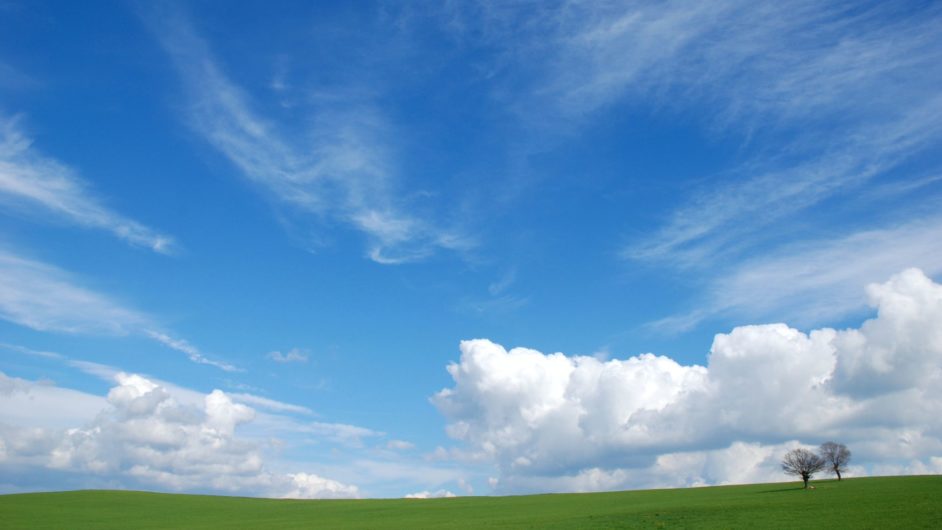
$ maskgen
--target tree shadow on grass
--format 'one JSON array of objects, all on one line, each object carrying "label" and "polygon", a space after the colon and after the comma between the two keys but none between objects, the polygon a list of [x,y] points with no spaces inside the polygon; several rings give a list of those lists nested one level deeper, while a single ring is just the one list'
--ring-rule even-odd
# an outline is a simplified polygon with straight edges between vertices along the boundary
[{"label": "tree shadow on grass", "polygon": [[780,488],[780,489],[760,491],[756,493],[763,494],[770,493],[793,492],[805,491],[805,488],[802,486],[798,486],[796,487]]}]

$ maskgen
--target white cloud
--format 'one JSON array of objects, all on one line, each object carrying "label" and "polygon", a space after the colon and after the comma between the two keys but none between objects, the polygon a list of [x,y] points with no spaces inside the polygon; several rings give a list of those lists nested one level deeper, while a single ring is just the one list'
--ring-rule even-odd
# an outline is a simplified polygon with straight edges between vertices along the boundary
[{"label": "white cloud", "polygon": [[314,413],[307,407],[283,402],[251,394],[243,393],[229,393],[230,397],[235,401],[257,407],[262,408],[276,412],[284,412],[304,414],[308,415]]},{"label": "white cloud", "polygon": [[889,173],[913,155],[937,143],[942,134],[942,126],[926,117],[942,112],[942,98],[935,98],[911,109],[908,113],[891,121],[882,121],[835,134],[836,140],[821,141],[824,153],[813,150],[800,162],[785,162],[775,159],[754,162],[736,170],[741,174],[728,178],[711,178],[707,186],[692,194],[688,202],[674,210],[665,224],[649,238],[644,238],[624,250],[625,257],[638,260],[659,261],[681,268],[697,267],[739,254],[759,241],[768,241],[782,230],[782,220],[832,197],[859,190],[861,185]]},{"label": "white cloud", "polygon": [[[744,1],[724,2],[543,2],[540,6],[491,3],[450,5],[442,18],[457,38],[479,46],[492,61],[480,69],[499,103],[507,105],[526,125],[530,143],[539,145],[546,131],[560,144],[615,105],[623,105],[604,119],[628,120],[650,114],[703,126],[700,132],[735,150],[723,168],[687,178],[680,193],[672,178],[660,190],[677,201],[646,209],[662,218],[659,228],[637,230],[619,244],[624,257],[650,266],[685,271],[711,288],[746,270],[748,256],[788,255],[788,243],[815,235],[849,231],[847,221],[869,220],[871,229],[888,216],[903,224],[935,210],[938,202],[937,165],[935,156],[942,136],[942,101],[937,88],[942,80],[942,35],[937,31],[942,13],[935,5],[903,10],[882,2],[850,10],[842,3],[805,0],[790,2]],[[830,294],[853,296],[857,309],[864,301],[854,280],[875,281],[907,266],[918,265],[933,273],[940,261],[925,263],[901,259],[878,277],[854,278],[805,305],[835,315],[825,302]],[[717,309],[710,299],[708,310],[670,316],[659,323],[675,330],[691,327]],[[892,238],[844,263],[895,259]],[[818,279],[807,273],[808,282],[827,282],[847,266],[826,270]],[[912,193],[902,208],[879,192],[904,193]],[[791,287],[788,275],[760,287],[783,291]],[[622,168],[628,183],[644,178],[636,167]],[[845,298],[833,305],[843,312],[849,308]],[[762,303],[754,296],[743,313]],[[912,192],[914,183],[923,188],[921,197]],[[716,303],[731,299],[720,292]],[[924,254],[939,246],[926,244]]]},{"label": "white cloud", "polygon": [[32,145],[32,141],[21,132],[16,119],[0,118],[0,202],[13,210],[19,210],[41,218],[50,214],[80,226],[105,230],[133,245],[148,248],[156,252],[168,254],[174,251],[173,239],[110,210],[90,191],[89,186],[78,177],[72,169],[38,152]]},{"label": "white cloud", "polygon": [[567,357],[559,353],[548,355],[519,347],[508,352],[487,340],[463,341],[461,363],[449,365],[449,372],[456,381],[456,388],[443,390],[432,400],[450,421],[447,432],[454,438],[468,442],[472,449],[495,460],[505,469],[555,468],[559,470],[582,465],[587,461],[599,458],[612,438],[644,438],[646,429],[624,431],[623,426],[635,415],[658,410],[675,401],[681,393],[703,388],[706,383],[706,369],[696,366],[684,367],[669,359],[648,354],[623,361],[617,360],[602,362],[593,357]]},{"label": "white cloud", "polygon": [[707,317],[717,314],[758,316],[783,315],[793,322],[808,324],[837,319],[865,307],[868,298],[859,286],[878,281],[906,267],[914,266],[931,275],[942,273],[942,249],[935,242],[942,240],[942,218],[930,217],[922,220],[883,229],[860,231],[840,238],[789,245],[760,257],[745,261],[733,269],[710,280],[706,288],[707,298],[698,309],[686,314],[675,315],[652,323],[654,327],[668,331],[689,329]]},{"label": "white cloud", "polygon": [[839,354],[833,376],[833,384],[838,390],[856,395],[869,395],[925,387],[938,378],[942,363],[942,286],[934,283],[917,269],[909,269],[893,277],[888,283],[870,285],[867,290],[871,305],[879,308],[878,318],[867,321],[859,330],[846,330],[834,340]]},{"label": "white cloud", "polygon": [[411,499],[419,499],[442,498],[450,498],[457,497],[457,495],[450,491],[446,490],[439,490],[432,492],[425,490],[422,491],[408,494],[404,496],[404,498]]},{"label": "white cloud", "polygon": [[[277,413],[290,413],[308,415],[314,414],[310,408],[296,404],[288,403],[253,394],[239,392],[235,393],[226,393],[233,401]],[[39,352],[55,355],[55,359],[64,360],[66,364],[88,374],[110,383],[120,382],[119,375],[123,373],[120,369],[112,366],[81,360],[69,359],[60,354],[49,352]],[[199,392],[178,386],[172,383],[152,377],[146,376],[149,380],[167,390],[173,398],[184,403],[191,404],[196,403],[202,398]],[[5,347],[32,354],[30,349],[17,346],[0,344],[0,347]],[[266,418],[266,414],[259,414],[261,418]]]},{"label": "white cloud", "polygon": [[[241,427],[254,421],[255,410],[233,401],[225,392],[215,390],[190,403],[178,401],[171,390],[139,375],[118,373],[118,384],[109,391],[106,400],[83,393],[0,375],[0,427],[3,433],[5,458],[0,465],[23,466],[110,480],[125,487],[141,486],[184,491],[204,491],[277,497],[314,498],[356,497],[359,493],[356,487],[306,472],[276,473],[267,469],[258,443],[239,435]],[[16,410],[30,410],[30,414],[19,414]]]},{"label": "white cloud", "polygon": [[[743,256],[766,254],[813,232],[833,231],[826,216],[844,208],[868,206],[866,215],[897,207],[862,188],[919,182],[930,194],[914,198],[895,218],[916,219],[925,214],[910,206],[915,203],[928,210],[936,206],[938,186],[927,175],[939,172],[931,156],[942,138],[942,124],[935,118],[942,109],[937,87],[942,80],[942,38],[937,30],[942,13],[935,5],[905,11],[881,2],[850,11],[841,3],[800,0],[796,2],[742,1],[691,4],[680,2],[582,2],[546,3],[539,7],[489,4],[451,6],[448,17],[460,39],[483,39],[485,48],[501,50],[487,74],[501,100],[536,131],[577,129],[612,105],[625,103],[631,113],[680,114],[682,121],[702,122],[703,133],[739,144],[735,165],[701,176],[664,213],[661,228],[639,232],[622,248],[625,258],[694,272],[700,278],[717,277],[742,264]],[[693,325],[701,315],[691,314],[664,322],[675,328]],[[866,253],[892,257],[892,247]],[[895,270],[915,263],[902,261]]]},{"label": "white cloud", "polygon": [[17,255],[0,247],[0,318],[40,331],[113,335],[141,334],[169,347],[186,354],[191,361],[216,367],[226,371],[238,371],[237,367],[227,363],[209,359],[194,346],[186,341],[157,330],[152,318],[105,295],[77,284],[69,274],[53,266]]},{"label": "white cloud", "polygon": [[183,14],[172,10],[155,10],[145,16],[178,70],[189,97],[189,121],[196,131],[249,179],[287,207],[307,214],[320,221],[328,220],[342,223],[367,235],[371,245],[366,255],[378,263],[393,264],[424,259],[437,249],[461,250],[471,245],[469,240],[408,213],[415,210],[397,197],[395,190],[395,166],[390,150],[395,134],[383,118],[377,106],[365,101],[355,101],[340,94],[328,99],[330,104],[317,106],[303,141],[295,140],[275,123],[256,113],[248,94],[228,78],[203,39],[199,37]]},{"label": "white cloud", "polygon": [[272,413],[260,415],[251,428],[253,433],[261,437],[278,436],[296,437],[300,435],[306,438],[306,442],[320,443],[325,441],[347,449],[363,449],[365,439],[385,437],[385,433],[356,425],[341,423],[312,421],[302,418],[290,417],[284,413],[307,415],[313,414],[307,407],[275,401],[257,396],[249,396],[237,393],[231,395],[233,400],[266,409]]},{"label": "white cloud", "polygon": [[358,489],[354,486],[348,485],[332,480],[310,474],[302,473],[287,475],[291,480],[293,488],[289,490],[282,495],[283,498],[296,498],[300,499],[321,498],[354,498],[359,496]]},{"label": "white cloud", "polygon": [[[707,104],[717,112],[718,125],[770,128],[793,122],[835,119],[840,123],[902,107],[934,93],[939,38],[935,29],[940,13],[933,8],[903,12],[878,3],[849,13],[844,6],[806,0],[783,3],[745,0],[692,5],[676,2],[548,2],[540,5],[458,4],[444,8],[455,37],[501,51],[481,74],[502,87],[495,94],[544,128],[554,112],[575,121],[622,100],[641,101],[659,108]],[[902,90],[913,99],[902,103],[897,96]]]},{"label": "white cloud", "polygon": [[329,467],[324,471],[341,480],[352,481],[360,482],[367,479],[374,485],[385,485],[394,497],[401,497],[406,492],[423,490],[434,491],[446,484],[455,483],[467,475],[467,470],[459,469],[453,466],[430,465],[422,462],[400,459],[385,453],[381,458],[362,458]]},{"label": "white cloud", "polygon": [[55,352],[47,351],[35,350],[28,348],[22,346],[4,343],[0,343],[0,348],[2,348],[33,356],[51,359],[61,359],[64,357],[60,354]]},{"label": "white cloud", "polygon": [[640,101],[684,112],[717,112],[715,130],[744,134],[756,154],[732,170],[713,175],[687,193],[660,229],[637,239],[623,253],[630,258],[684,267],[707,267],[762,244],[778,244],[785,227],[799,224],[782,222],[826,200],[859,201],[859,185],[891,174],[907,161],[938,146],[942,128],[933,118],[942,106],[937,90],[942,42],[936,29],[941,15],[937,8],[903,14],[878,3],[850,16],[842,7],[814,2],[738,2],[705,4],[694,8],[683,4],[605,5],[583,4],[561,15],[550,43],[554,65],[547,75],[552,80],[547,95],[574,114],[590,111],[620,100]]},{"label": "white cloud", "polygon": [[868,290],[878,315],[855,330],[817,329],[807,334],[782,324],[743,326],[715,338],[706,367],[681,365],[670,359],[649,354],[604,362],[594,357],[572,357],[518,348],[509,351],[487,340],[462,341],[460,361],[448,367],[455,384],[431,399],[448,420],[447,433],[467,446],[466,458],[494,462],[500,470],[499,491],[599,490],[626,487],[675,486],[783,479],[776,467],[781,454],[797,440],[814,444],[833,438],[848,444],[864,471],[880,466],[930,462],[942,454],[942,287],[911,268]]},{"label": "white cloud", "polygon": [[37,261],[23,258],[0,248],[0,317],[24,326],[43,331],[56,331],[74,333],[128,334],[147,322],[147,317],[101,294],[74,284],[67,274],[56,268]]},{"label": "white cloud", "polygon": [[285,363],[298,362],[303,363],[308,361],[308,354],[297,348],[293,348],[285,354],[279,351],[272,351],[267,354],[268,358],[278,363]]},{"label": "white cloud", "polygon": [[[383,437],[384,433],[349,424],[306,421],[291,417],[285,414],[297,414],[308,416],[315,414],[310,408],[301,405],[280,401],[259,395],[239,392],[230,392],[225,394],[234,402],[269,412],[258,412],[248,428],[261,437],[297,434],[314,435],[326,440],[350,447],[362,447],[362,438]],[[123,371],[115,367],[81,360],[71,360],[60,355],[58,359],[64,359],[68,365],[110,383],[122,383],[124,375]],[[203,401],[203,394],[195,390],[179,386],[170,382],[149,376],[139,376],[162,388],[176,401],[194,407]]]},{"label": "white cloud", "polygon": [[416,448],[413,443],[407,441],[394,439],[387,441],[386,448],[398,451],[404,451]]},{"label": "white cloud", "polygon": [[[782,456],[789,450],[801,445],[793,441],[787,443],[771,445],[736,442],[725,448],[699,451],[668,453],[659,455],[648,465],[635,468],[609,468],[593,467],[569,474],[553,476],[533,476],[515,475],[493,480],[490,485],[499,491],[515,491],[520,492],[551,491],[591,492],[630,488],[663,488],[754,483],[779,482],[793,480],[782,473],[780,464]],[[850,473],[844,476],[858,476]]]},{"label": "white cloud", "polygon": [[0,373],[0,397],[3,401],[3,406],[0,412],[0,423],[19,425],[33,425],[45,428],[65,428],[91,421],[106,405],[104,398],[77,391],[58,387],[51,383],[33,382],[13,377]]},{"label": "white cloud", "polygon": [[[115,367],[99,363],[81,360],[66,360],[68,365],[85,373],[96,377],[107,382],[117,382],[117,375],[123,371]],[[66,359],[66,356],[61,356],[60,359]]]},{"label": "white cloud", "polygon": [[937,475],[942,474],[942,457],[931,457],[928,462],[924,462],[916,460],[900,465],[882,465],[876,467],[874,475]]},{"label": "white cloud", "polygon": [[183,339],[172,337],[166,333],[149,329],[146,329],[142,331],[149,337],[175,350],[185,353],[192,362],[213,366],[222,370],[230,372],[243,371],[232,364],[224,362],[210,359],[200,352],[199,349]]},{"label": "white cloud", "polygon": [[[359,461],[340,463],[354,453],[362,451],[374,454],[376,449],[364,445],[365,438],[384,438],[384,433],[349,424],[310,421],[292,416],[297,414],[308,416],[314,413],[306,407],[251,394],[226,392],[225,396],[234,403],[247,405],[255,409],[251,421],[240,423],[236,432],[259,448],[270,452],[279,459],[269,460],[271,486],[268,491],[256,494],[274,496],[299,496],[283,492],[296,489],[290,477],[311,464],[309,457],[286,461],[279,458],[314,447],[328,448],[330,465],[320,462],[318,473],[325,472],[337,478],[334,483],[341,485],[352,482],[380,487],[381,495],[399,496],[405,488],[426,487],[454,479],[452,473],[419,463],[402,463],[400,455],[386,451],[382,462]],[[34,390],[30,396],[20,396],[7,415],[0,414],[0,424],[9,424],[4,432],[21,441],[18,446],[34,446],[42,440],[50,440],[49,425],[61,430],[92,422],[108,404],[103,398],[56,387],[51,383],[37,383],[9,378],[16,383],[4,384],[0,378],[0,395],[6,386],[24,389],[37,385],[46,392],[59,393],[71,400],[66,407],[49,397],[49,406],[30,407],[32,403],[43,403]],[[150,388],[161,389],[152,398],[157,399],[166,396],[186,410],[201,410],[205,408],[207,394],[146,375],[129,376],[119,368],[80,360],[75,360],[59,355],[62,363],[124,389],[115,392],[116,398]],[[117,482],[109,476],[70,472],[70,487],[128,487],[128,482]],[[11,471],[15,486],[7,491],[21,491],[29,481],[19,468]],[[57,474],[54,478],[38,479],[33,488],[48,489],[53,484],[61,484],[67,477]],[[141,483],[135,487],[171,487],[170,483]],[[253,489],[258,485],[233,479],[233,483]],[[94,398],[85,409],[74,409],[90,397]],[[7,345],[14,351],[30,354],[26,348]],[[316,484],[316,475],[308,475],[310,484]],[[31,465],[45,466],[45,459]],[[159,473],[151,473],[157,477],[171,478]],[[318,496],[331,496],[327,490]],[[134,473],[144,476],[139,467]],[[137,406],[146,405],[146,399]]]},{"label": "white cloud", "polygon": [[382,437],[384,433],[354,425],[339,423],[315,422],[300,424],[297,431],[311,433],[339,443],[350,444],[357,446],[361,444],[363,438],[376,437]]}]

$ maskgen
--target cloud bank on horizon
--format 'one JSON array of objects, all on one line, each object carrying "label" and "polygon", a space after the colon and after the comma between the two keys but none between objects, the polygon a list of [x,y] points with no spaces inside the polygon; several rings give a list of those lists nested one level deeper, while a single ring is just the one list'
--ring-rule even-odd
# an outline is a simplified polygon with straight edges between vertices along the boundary
[{"label": "cloud bank on horizon", "polygon": [[[139,375],[120,372],[113,377],[117,383],[104,399],[65,389],[9,377],[0,372],[0,397],[5,412],[0,427],[0,466],[29,469],[58,478],[63,486],[76,485],[76,477],[91,477],[82,485],[96,484],[125,488],[137,487],[288,498],[358,498],[356,487],[304,472],[278,474],[264,468],[259,442],[236,436],[236,427],[255,419],[255,411],[219,390],[214,390],[195,403],[181,403],[164,387]],[[62,414],[56,410],[75,402],[77,397],[81,403],[67,419],[72,422],[83,419],[85,423],[74,423],[66,428],[54,428],[48,415]],[[9,423],[9,415],[18,415],[29,409],[28,417],[20,417]]]},{"label": "cloud bank on horizon", "polygon": [[858,328],[839,330],[824,328],[805,333],[784,324],[742,326],[715,337],[706,366],[684,366],[667,357],[644,354],[623,360],[541,353],[524,347],[508,350],[486,339],[462,341],[460,361],[448,367],[455,386],[438,392],[432,400],[448,420],[448,433],[466,445],[455,453],[460,459],[494,461],[499,471],[498,491],[591,491],[630,488],[670,487],[783,480],[779,464],[786,448],[837,439],[853,448],[856,473],[942,473],[942,466],[942,288],[917,269],[907,269],[885,283],[868,286],[867,293],[878,314]]},{"label": "cloud bank on horizon", "polygon": [[[508,350],[484,338],[461,342],[461,359],[447,367],[455,385],[432,396],[432,401],[448,421],[447,432],[463,445],[440,450],[436,457],[495,467],[490,486],[498,493],[601,490],[689,486],[787,480],[778,468],[782,454],[790,448],[838,438],[855,452],[851,474],[942,473],[942,326],[942,288],[917,269],[909,269],[866,289],[878,316],[853,329],[821,328],[807,334],[783,324],[741,326],[715,337],[706,366],[683,365],[668,357],[645,354],[623,360],[541,353],[524,347]],[[236,432],[257,417],[251,403],[274,412],[309,412],[249,395],[230,395],[217,389],[206,395],[155,382],[139,375],[115,372],[104,374],[117,383],[104,397],[0,374],[0,468],[24,469],[58,478],[64,484],[78,483],[293,498],[358,498],[358,487],[302,470],[273,472],[266,466],[262,441]],[[306,430],[343,442],[378,435],[360,427],[306,423]],[[410,492],[408,498],[455,496],[450,490]],[[391,439],[387,447],[410,450],[411,444]]]}]

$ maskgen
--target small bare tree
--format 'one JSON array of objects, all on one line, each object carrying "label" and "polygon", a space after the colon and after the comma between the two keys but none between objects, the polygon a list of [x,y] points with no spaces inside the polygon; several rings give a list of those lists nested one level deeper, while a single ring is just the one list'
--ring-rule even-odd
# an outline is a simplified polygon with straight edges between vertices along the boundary
[{"label": "small bare tree", "polygon": [[841,472],[846,471],[846,467],[851,457],[851,452],[845,445],[830,441],[821,445],[819,450],[820,456],[825,462],[830,471],[836,474],[839,481],[841,480]]},{"label": "small bare tree", "polygon": [[786,454],[782,462],[782,467],[786,474],[801,476],[804,483],[804,487],[808,489],[808,483],[813,474],[823,469],[826,465],[826,461],[811,451],[802,448],[798,448],[790,451]]}]

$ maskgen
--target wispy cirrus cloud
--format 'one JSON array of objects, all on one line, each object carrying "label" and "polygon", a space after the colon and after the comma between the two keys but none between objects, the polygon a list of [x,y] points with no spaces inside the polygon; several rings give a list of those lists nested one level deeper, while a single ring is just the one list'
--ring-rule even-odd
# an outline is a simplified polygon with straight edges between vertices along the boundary
[{"label": "wispy cirrus cloud", "polygon": [[761,123],[763,128],[785,126],[797,120],[854,122],[862,116],[891,113],[899,106],[898,93],[917,96],[915,103],[934,93],[934,64],[940,56],[936,23],[942,12],[935,6],[910,6],[909,10],[878,3],[853,7],[842,2],[799,1],[786,3],[737,1],[694,5],[678,2],[551,2],[536,6],[490,3],[449,6],[447,14],[459,38],[477,39],[501,51],[488,74],[497,84],[513,85],[516,90],[496,90],[499,100],[515,107],[523,118],[530,111],[545,127],[548,110],[579,120],[591,117],[593,112],[612,104],[628,101],[671,111],[708,103],[707,115],[720,124],[737,129]]},{"label": "wispy cirrus cloud", "polygon": [[942,218],[933,217],[878,229],[856,231],[838,238],[799,242],[784,246],[772,253],[746,260],[727,272],[719,274],[707,281],[704,297],[695,301],[697,309],[667,317],[648,324],[652,328],[667,332],[680,332],[690,329],[709,317],[720,315],[740,317],[786,319],[802,326],[840,319],[866,306],[867,299],[860,288],[905,267],[914,266],[933,276],[942,274],[942,248],[938,243],[942,238]]},{"label": "wispy cirrus cloud", "polygon": [[20,211],[37,218],[50,215],[81,227],[105,230],[132,245],[146,248],[162,254],[172,254],[175,247],[174,239],[113,211],[103,203],[73,169],[41,153],[32,145],[32,141],[22,131],[17,119],[0,116],[0,203],[13,210]]},{"label": "wispy cirrus cloud", "polygon": [[[105,382],[113,383],[118,381],[118,376],[125,372],[120,368],[105,364],[71,358],[61,353],[49,351],[41,351],[14,344],[0,343],[0,348],[31,356],[42,357],[58,361],[85,374],[91,375]],[[275,413],[290,413],[306,415],[312,415],[313,411],[308,407],[276,400],[255,394],[240,392],[227,393],[234,401]],[[194,390],[187,388],[147,375],[148,379],[165,388],[177,399],[186,403],[197,403],[201,398],[201,394]]]},{"label": "wispy cirrus cloud", "polygon": [[[725,167],[693,176],[659,208],[660,226],[631,231],[620,244],[620,255],[631,261],[706,275],[739,264],[755,252],[803,238],[799,227],[815,222],[815,206],[850,205],[873,199],[867,187],[916,183],[936,191],[940,188],[925,176],[939,173],[939,167],[919,167],[942,142],[942,127],[936,117],[942,109],[937,87],[942,83],[942,39],[938,30],[942,12],[938,5],[799,1],[794,2],[740,1],[691,4],[682,2],[551,2],[535,6],[494,2],[449,5],[443,17],[455,38],[495,51],[482,74],[493,87],[493,98],[519,119],[530,136],[569,134],[598,120],[612,118],[604,111],[617,106],[619,115],[660,114],[699,124],[705,136],[740,145]],[[627,167],[626,187],[645,177]]]},{"label": "wispy cirrus cloud", "polygon": [[243,393],[230,393],[230,395],[235,401],[246,404],[251,406],[268,410],[278,413],[291,413],[307,415],[313,414],[313,411],[308,407],[280,401],[253,394]]},{"label": "wispy cirrus cloud", "polygon": [[143,314],[127,307],[105,295],[75,284],[70,276],[58,268],[14,254],[8,250],[0,249],[0,318],[40,331],[120,335],[128,334],[147,325],[149,318]]},{"label": "wispy cirrus cloud", "polygon": [[130,307],[109,296],[78,284],[68,273],[54,266],[21,256],[8,249],[0,248],[0,318],[33,329],[42,331],[102,335],[127,335],[132,334],[145,336],[173,349],[186,354],[191,361],[216,367],[226,371],[238,371],[236,367],[227,363],[209,359],[194,346],[186,341],[164,332],[151,316]]},{"label": "wispy cirrus cloud", "polygon": [[303,363],[307,362],[309,357],[306,352],[298,348],[293,348],[285,353],[278,351],[272,351],[267,354],[266,357],[277,363],[293,363],[291,362]]},{"label": "wispy cirrus cloud", "polygon": [[18,91],[20,90],[33,89],[41,85],[36,80],[9,64],[5,62],[0,57],[0,89],[4,89]]},{"label": "wispy cirrus cloud", "polygon": [[[938,7],[913,6],[906,10],[880,3],[852,8],[844,3],[798,2],[726,2],[692,6],[680,3],[574,2],[561,9],[547,9],[528,23],[526,35],[540,35],[540,39],[520,47],[519,60],[533,60],[528,71],[538,82],[526,96],[511,101],[526,116],[531,105],[542,124],[546,108],[553,108],[568,121],[590,119],[600,108],[619,103],[648,106],[664,112],[695,115],[716,135],[746,137],[745,161],[693,188],[668,215],[662,228],[629,244],[623,253],[628,258],[687,266],[729,257],[769,240],[770,226],[831,198],[848,199],[847,194],[869,181],[886,176],[911,158],[939,144],[942,128],[936,119],[942,105],[936,88],[941,80],[942,42],[937,29],[942,13]],[[498,32],[498,39],[517,44],[516,37]]]},{"label": "wispy cirrus cloud", "polygon": [[65,357],[56,352],[40,350],[36,350],[19,345],[4,343],[0,343],[0,348],[1,348],[32,356],[50,359],[62,359]]},{"label": "wispy cirrus cloud", "polygon": [[[779,160],[754,161],[736,170],[741,175],[722,182],[705,185],[690,196],[687,203],[672,212],[668,221],[650,238],[644,238],[626,248],[623,253],[626,258],[649,261],[661,261],[685,268],[737,256],[754,245],[783,232],[773,225],[833,197],[839,198],[892,171],[912,156],[938,143],[942,135],[942,124],[931,118],[942,111],[942,98],[932,98],[892,123],[874,124],[831,142],[826,152],[794,164],[781,164]],[[933,187],[937,182],[932,179],[920,179],[920,186]],[[859,193],[849,200],[859,200]]]},{"label": "wispy cirrus cloud", "polygon": [[187,16],[177,9],[164,9],[145,13],[144,18],[154,31],[178,71],[188,99],[187,119],[192,127],[215,149],[233,164],[243,176],[257,185],[287,209],[326,224],[337,223],[365,234],[369,242],[368,257],[377,263],[394,264],[424,259],[439,249],[464,250],[472,245],[471,239],[456,231],[448,230],[412,213],[409,204],[398,196],[395,163],[391,152],[395,131],[384,118],[378,106],[365,99],[339,95],[320,99],[327,103],[315,106],[307,129],[299,135],[291,135],[274,120],[257,111],[249,94],[230,79],[204,39],[198,36]]},{"label": "wispy cirrus cloud", "polygon": [[172,337],[166,333],[150,329],[146,329],[142,331],[149,337],[172,349],[186,354],[191,361],[198,364],[203,364],[215,367],[229,372],[240,371],[240,369],[231,364],[207,358],[198,348],[183,339]]},{"label": "wispy cirrus cloud", "polygon": [[[660,113],[700,122],[704,135],[741,144],[724,168],[705,173],[660,205],[661,226],[634,231],[620,250],[625,260],[702,277],[704,308],[660,322],[676,329],[693,326],[705,316],[734,308],[757,309],[757,303],[734,295],[747,278],[759,278],[783,291],[761,302],[768,314],[793,312],[813,284],[832,295],[857,289],[891,270],[876,264],[891,260],[895,268],[917,265],[934,272],[938,257],[903,253],[917,261],[886,258],[926,232],[908,233],[899,226],[914,226],[938,197],[938,161],[932,154],[942,144],[941,103],[937,88],[942,81],[942,35],[938,32],[942,11],[937,5],[872,3],[735,1],[694,5],[678,2],[569,2],[532,9],[499,3],[454,7],[455,32],[463,38],[477,38],[502,51],[490,74],[497,80],[496,98],[533,130],[575,131],[617,105],[627,113]],[[824,265],[833,250],[854,246],[853,266],[840,279]],[[836,315],[851,310],[848,299],[863,307],[863,297],[840,297],[843,302],[805,314]],[[785,256],[799,247],[823,266],[807,268]],[[925,192],[895,204],[891,198],[907,189]],[[844,234],[845,242],[821,242],[823,234]],[[860,217],[865,205],[872,214]],[[875,267],[864,275],[860,267]]]}]

